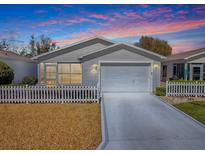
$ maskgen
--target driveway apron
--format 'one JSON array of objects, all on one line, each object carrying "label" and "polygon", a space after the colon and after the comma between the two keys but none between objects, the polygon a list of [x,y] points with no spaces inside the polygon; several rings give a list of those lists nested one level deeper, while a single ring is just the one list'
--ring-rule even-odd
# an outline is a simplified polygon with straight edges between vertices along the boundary
[{"label": "driveway apron", "polygon": [[151,94],[147,93],[104,93],[103,96],[104,109],[105,113],[106,121],[105,120],[107,126],[106,129],[108,135],[107,142],[105,149],[171,149],[205,149],[205,127],[199,124],[185,115],[176,110],[159,99]]}]

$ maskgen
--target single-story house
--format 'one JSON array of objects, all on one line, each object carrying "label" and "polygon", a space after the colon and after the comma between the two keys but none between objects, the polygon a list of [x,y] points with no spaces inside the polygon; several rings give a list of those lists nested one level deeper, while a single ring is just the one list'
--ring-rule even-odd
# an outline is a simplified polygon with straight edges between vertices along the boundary
[{"label": "single-story house", "polygon": [[131,92],[152,92],[154,88],[160,85],[160,72],[161,62],[165,57],[147,50],[129,44],[123,43],[119,43],[100,37],[96,37],[78,42],[57,50],[46,53],[36,56],[31,59],[35,60],[38,64],[38,78],[39,84],[43,84],[54,85],[58,84],[71,85],[76,85],[95,86],[100,87],[102,91]]},{"label": "single-story house", "polygon": [[187,80],[205,80],[205,48],[201,48],[201,49],[194,50],[177,54],[172,55],[167,57],[167,59],[164,59],[162,63],[162,80],[165,81],[170,79],[171,78],[175,78]]},{"label": "single-story house", "polygon": [[23,78],[26,76],[31,76],[36,77],[37,75],[37,65],[34,61],[29,58],[22,56],[19,55],[13,52],[9,51],[0,51],[0,60],[8,65],[13,69],[14,73],[14,80],[11,82],[16,83],[21,83]]}]

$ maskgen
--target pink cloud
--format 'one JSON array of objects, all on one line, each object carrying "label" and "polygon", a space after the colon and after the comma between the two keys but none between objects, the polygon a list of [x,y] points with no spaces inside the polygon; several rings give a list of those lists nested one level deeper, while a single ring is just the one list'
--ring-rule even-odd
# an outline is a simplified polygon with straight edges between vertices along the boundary
[{"label": "pink cloud", "polygon": [[72,7],[74,5],[70,4],[65,4],[62,6],[67,7]]},{"label": "pink cloud", "polygon": [[59,39],[54,41],[57,45],[62,46],[63,46],[74,43],[80,40],[78,39]]},{"label": "pink cloud", "polygon": [[34,13],[36,13],[40,14],[48,12],[47,10],[34,10]]},{"label": "pink cloud", "polygon": [[115,18],[125,18],[125,16],[120,13],[115,12],[113,13],[114,17]]},{"label": "pink cloud", "polygon": [[104,15],[95,13],[91,13],[90,16],[91,17],[99,19],[101,19],[106,20],[110,18]]},{"label": "pink cloud", "polygon": [[[79,41],[80,40],[84,39],[98,35],[99,36],[104,36],[110,38],[119,38],[135,36],[149,35],[160,34],[176,32],[192,29],[202,26],[205,26],[205,19],[201,20],[193,20],[187,21],[159,23],[151,23],[144,21],[140,23],[139,22],[133,23],[125,22],[127,26],[124,26],[114,23],[112,25],[106,26],[102,26],[98,28],[95,29],[91,28],[84,32],[77,33],[70,35],[69,34],[70,39],[61,40],[57,40],[57,44],[60,45],[64,45]],[[197,48],[196,44],[192,43],[194,42],[189,42],[185,41],[187,42],[180,42],[176,44],[172,44],[173,50],[174,53],[181,52]]]},{"label": "pink cloud", "polygon": [[173,52],[173,54],[175,54],[188,51],[191,50],[197,49],[198,47],[198,46],[195,42],[191,41],[189,41],[183,42],[181,41],[173,44],[171,44]]},{"label": "pink cloud", "polygon": [[200,14],[205,13],[205,5],[201,5],[201,6],[196,7],[192,9],[192,11],[197,13]]},{"label": "pink cloud", "polygon": [[176,16],[173,14],[165,14],[164,17],[171,19],[172,18]]},{"label": "pink cloud", "polygon": [[91,13],[87,13],[88,17],[91,17],[92,18],[104,20],[110,22],[114,21],[114,18],[109,16],[97,13],[93,12]]},{"label": "pink cloud", "polygon": [[61,23],[57,20],[47,20],[49,21],[44,21],[37,24],[37,26],[44,26],[55,25]]},{"label": "pink cloud", "polygon": [[128,37],[133,36],[150,35],[159,34],[176,32],[191,29],[196,28],[201,26],[205,26],[205,19],[203,20],[181,21],[180,22],[160,23],[149,23],[145,21],[140,23],[139,22],[133,23],[126,23],[126,26],[122,25],[119,25],[115,24],[111,26],[107,27],[102,27],[94,29],[90,29],[84,32],[74,34],[73,36],[72,34],[72,38],[83,38],[90,37],[96,35],[100,35],[110,37]]},{"label": "pink cloud", "polygon": [[144,14],[143,12],[144,16],[151,16],[163,13],[168,13],[172,12],[172,10],[168,8],[159,8],[157,9],[145,11]]},{"label": "pink cloud", "polygon": [[144,8],[148,8],[150,6],[147,4],[140,4],[138,5]]},{"label": "pink cloud", "polygon": [[36,25],[39,26],[47,26],[61,24],[67,25],[71,25],[80,23],[87,22],[101,25],[100,23],[94,20],[88,18],[80,17],[73,17],[68,19],[54,20],[54,19],[46,21],[41,22]]},{"label": "pink cloud", "polygon": [[127,11],[129,12],[124,12],[125,15],[129,17],[142,19],[143,17],[139,14],[135,12]]},{"label": "pink cloud", "polygon": [[204,10],[205,9],[205,5],[200,5],[198,6],[193,8],[192,11]]},{"label": "pink cloud", "polygon": [[181,14],[183,15],[188,13],[188,11],[182,10],[181,10],[176,13]]},{"label": "pink cloud", "polygon": [[60,39],[58,40],[53,41],[58,45],[62,46],[67,44],[71,44],[74,43],[74,40],[71,40],[67,39],[69,40],[64,39],[66,40]]},{"label": "pink cloud", "polygon": [[65,20],[62,22],[66,25],[73,25],[74,24],[86,22],[95,24],[99,24],[100,26],[101,23],[91,19],[82,17],[73,17],[73,18]]}]

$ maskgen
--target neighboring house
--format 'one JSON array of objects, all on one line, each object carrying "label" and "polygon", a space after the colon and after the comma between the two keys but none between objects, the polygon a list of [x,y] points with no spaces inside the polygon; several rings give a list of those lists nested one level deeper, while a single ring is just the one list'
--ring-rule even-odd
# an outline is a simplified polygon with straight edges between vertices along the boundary
[{"label": "neighboring house", "polygon": [[37,75],[37,65],[34,61],[29,58],[22,56],[19,55],[13,52],[7,51],[0,51],[0,60],[8,65],[13,69],[14,73],[14,78],[13,83],[21,83],[23,78],[26,76],[31,76],[36,77]]},{"label": "neighboring house", "polygon": [[60,49],[36,56],[31,59],[35,60],[38,64],[38,74],[39,84],[57,85],[55,84],[74,85],[97,86],[104,91],[115,91],[122,92],[126,91],[131,92],[151,92],[156,87],[160,85],[160,74],[161,60],[165,58],[165,57],[144,49],[127,44],[123,43],[118,43],[99,37],[94,37],[68,46]]},{"label": "neighboring house", "polygon": [[169,80],[169,79],[174,77],[174,76],[180,79],[189,80],[205,80],[205,48],[201,48],[203,49],[199,49],[182,53],[172,55],[167,57],[168,58],[164,60],[162,64],[162,80],[164,81]]}]

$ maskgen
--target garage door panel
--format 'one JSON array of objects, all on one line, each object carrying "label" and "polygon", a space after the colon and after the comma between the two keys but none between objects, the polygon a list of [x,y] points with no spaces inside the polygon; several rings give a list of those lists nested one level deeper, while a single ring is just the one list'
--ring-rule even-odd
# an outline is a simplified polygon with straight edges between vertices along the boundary
[{"label": "garage door panel", "polygon": [[103,91],[107,91],[124,92],[146,92],[150,90],[150,78],[149,80],[150,74],[150,66],[146,64],[142,65],[142,64],[137,65],[135,64],[132,65],[128,64],[129,65],[123,64],[118,64],[120,65],[114,64],[107,64],[101,66],[101,87]]}]

